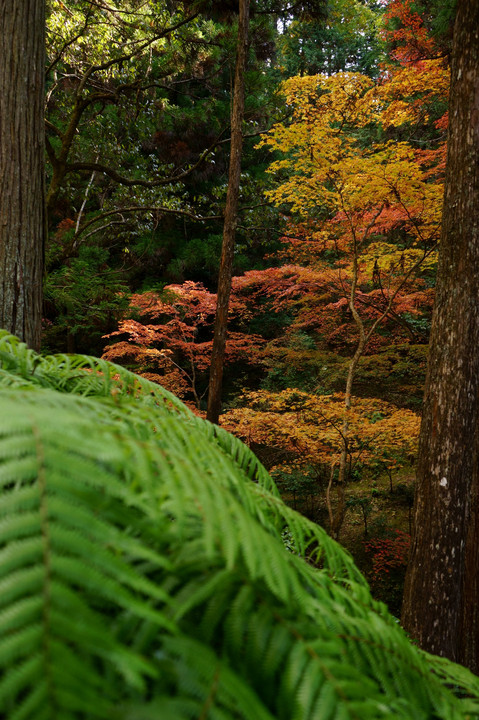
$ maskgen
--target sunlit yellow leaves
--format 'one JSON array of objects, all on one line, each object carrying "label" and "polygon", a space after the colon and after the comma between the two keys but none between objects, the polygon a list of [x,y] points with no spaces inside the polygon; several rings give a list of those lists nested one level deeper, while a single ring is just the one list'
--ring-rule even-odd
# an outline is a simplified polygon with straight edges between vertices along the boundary
[{"label": "sunlit yellow leaves", "polygon": [[412,268],[420,261],[422,270],[431,269],[435,268],[437,261],[437,251],[433,251],[425,257],[423,251],[417,248],[400,249],[396,245],[385,242],[372,242],[368,247],[366,252],[361,256],[361,270],[367,274],[373,275],[376,271],[381,271],[385,273],[389,276],[396,275],[402,276]]},{"label": "sunlit yellow leaves", "polygon": [[427,121],[426,112],[427,102],[441,100],[445,103],[448,97],[450,77],[449,70],[442,58],[432,60],[425,60],[404,66],[394,72],[381,84],[374,88],[373,94],[378,103],[377,120],[385,127],[398,127],[405,123],[415,123]]},{"label": "sunlit yellow leaves", "polygon": [[[300,221],[321,217],[321,222],[313,221],[309,231],[333,234],[336,247],[347,251],[348,245],[354,244],[355,252],[367,251],[367,241],[371,235],[386,234],[393,228],[399,228],[407,241],[403,246],[409,249],[420,245],[426,257],[437,239],[440,224],[443,192],[441,180],[443,154],[433,151],[425,154],[407,142],[384,140],[371,141],[373,125],[381,126],[400,125],[417,119],[422,108],[420,98],[443,97],[448,83],[447,73],[440,61],[424,61],[413,67],[400,68],[396,74],[377,83],[363,75],[345,72],[328,77],[323,75],[290,78],[282,85],[286,102],[293,114],[290,122],[276,125],[262,139],[260,144],[282,154],[268,167],[277,182],[267,196],[277,205],[284,207]],[[391,267],[391,260],[383,264]]]}]

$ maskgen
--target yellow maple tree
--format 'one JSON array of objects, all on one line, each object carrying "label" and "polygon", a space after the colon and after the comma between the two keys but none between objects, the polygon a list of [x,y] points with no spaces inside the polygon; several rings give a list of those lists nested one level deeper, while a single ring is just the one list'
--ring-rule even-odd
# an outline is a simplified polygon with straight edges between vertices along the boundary
[{"label": "yellow maple tree", "polygon": [[[324,249],[329,245],[339,256],[336,267],[346,301],[357,330],[357,346],[350,362],[343,401],[343,410],[339,435],[338,509],[332,524],[332,534],[338,536],[346,511],[345,486],[348,455],[354,418],[352,407],[352,388],[358,364],[372,335],[389,314],[400,291],[421,268],[433,266],[440,224],[443,192],[441,170],[443,152],[441,148],[425,153],[419,151],[409,142],[388,137],[388,130],[428,119],[426,109],[435,98],[444,96],[447,80],[447,70],[438,61],[425,61],[387,74],[378,82],[361,74],[344,72],[329,76],[321,75],[291,78],[282,85],[286,103],[291,112],[289,122],[277,124],[263,136],[260,144],[281,155],[270,164],[269,171],[276,178],[276,185],[267,193],[270,199],[299,221],[308,225],[312,234],[322,239]],[[370,274],[380,289],[383,303],[374,320],[367,325],[358,303],[358,295],[365,273]],[[388,233],[399,228],[402,244],[388,241]],[[332,454],[331,467],[337,463]]]},{"label": "yellow maple tree", "polygon": [[[431,182],[427,166],[419,161],[415,148],[407,142],[388,140],[386,135],[377,131],[378,138],[373,141],[373,126],[382,129],[414,121],[418,110],[406,101],[413,90],[407,68],[403,70],[388,83],[378,84],[366,76],[345,72],[328,77],[322,75],[290,78],[283,85],[286,104],[292,110],[289,123],[279,123],[263,136],[260,144],[282,154],[270,164],[268,172],[275,176],[278,184],[266,194],[276,205],[287,206],[289,212],[301,218],[316,219],[316,232],[330,233],[336,242],[351,243],[354,235],[365,241],[375,231],[384,229],[386,223],[401,222],[406,230],[410,245],[430,243],[435,240],[440,221],[443,189],[441,181]],[[429,74],[422,70],[416,81],[432,93],[436,88],[438,65],[431,65]],[[405,99],[398,98],[399,87],[404,89]],[[424,74],[431,79],[430,87],[425,83]],[[336,232],[331,232],[331,219]],[[325,231],[325,220],[330,224]],[[441,83],[438,92],[444,90]]]}]

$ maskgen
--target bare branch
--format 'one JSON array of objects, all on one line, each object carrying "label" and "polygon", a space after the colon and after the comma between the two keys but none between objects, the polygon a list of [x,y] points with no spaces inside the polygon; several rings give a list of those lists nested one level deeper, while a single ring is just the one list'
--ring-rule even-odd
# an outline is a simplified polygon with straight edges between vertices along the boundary
[{"label": "bare branch", "polygon": [[[75,230],[75,235],[77,236],[79,230],[81,218],[87,201],[89,192],[93,183],[95,176],[95,171],[91,175],[91,176],[85,191],[84,198],[78,214]],[[98,155],[97,158],[98,160]]]},{"label": "bare branch", "polygon": [[[82,242],[84,242],[91,236],[101,231],[113,226],[120,225],[124,225],[126,220],[122,219],[117,221],[112,221],[101,226],[93,230],[84,237]],[[75,241],[73,244],[73,248],[77,247],[79,243],[77,241],[78,236],[77,235]]]}]

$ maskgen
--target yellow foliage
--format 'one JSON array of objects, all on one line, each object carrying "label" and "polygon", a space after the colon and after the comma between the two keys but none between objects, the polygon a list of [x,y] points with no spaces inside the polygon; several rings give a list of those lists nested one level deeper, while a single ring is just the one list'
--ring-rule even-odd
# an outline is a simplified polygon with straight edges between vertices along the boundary
[{"label": "yellow foliage", "polygon": [[[341,430],[344,413],[344,395],[340,393],[324,396],[312,395],[292,388],[277,393],[264,391],[246,393],[242,398],[246,406],[228,411],[221,418],[221,425],[249,444],[256,444],[276,449],[279,456],[283,450],[297,454],[295,465],[325,464],[329,465],[339,461],[341,450]],[[419,416],[410,410],[400,409],[382,400],[356,397],[348,414],[350,435],[348,452],[351,457],[359,456],[363,464],[377,460],[379,450],[382,457],[403,457],[405,462],[415,456],[420,420]]]},{"label": "yellow foliage", "polygon": [[372,275],[375,271],[379,270],[391,275],[403,275],[407,272],[421,260],[422,260],[421,266],[423,270],[430,270],[435,268],[437,261],[437,251],[434,251],[422,261],[423,253],[419,248],[398,249],[397,245],[385,242],[372,242],[368,247],[367,250],[361,257],[361,270],[368,275]]},{"label": "yellow foliage", "polygon": [[425,113],[426,101],[431,98],[438,98],[447,101],[449,91],[450,75],[449,69],[444,63],[443,59],[434,59],[432,60],[423,60],[415,64],[411,63],[398,69],[382,83],[371,90],[371,97],[377,104],[376,120],[386,127],[398,127],[405,123],[415,123],[427,120]]},{"label": "yellow foliage", "polygon": [[[336,222],[340,234],[356,243],[384,226],[387,217],[392,224],[401,221],[412,242],[429,242],[436,237],[440,222],[443,191],[441,182],[431,180],[430,174],[418,160],[415,149],[405,142],[380,141],[373,143],[366,141],[365,128],[374,123],[388,125],[406,123],[418,109],[408,106],[407,97],[423,88],[426,93],[443,93],[447,80],[447,73],[437,61],[429,61],[416,71],[407,67],[387,82],[376,84],[368,77],[356,73],[344,72],[329,77],[322,75],[289,78],[282,86],[286,102],[293,113],[290,123],[279,123],[263,136],[260,145],[282,153],[282,157],[272,162],[268,170],[279,182],[267,195],[277,206],[288,205],[291,212],[305,219],[319,208]],[[372,223],[369,213],[377,213]]]}]

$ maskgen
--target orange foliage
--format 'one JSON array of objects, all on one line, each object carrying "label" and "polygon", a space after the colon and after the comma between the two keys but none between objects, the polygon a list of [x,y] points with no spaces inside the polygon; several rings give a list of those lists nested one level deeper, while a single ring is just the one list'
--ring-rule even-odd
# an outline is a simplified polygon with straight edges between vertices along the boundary
[{"label": "orange foliage", "polygon": [[[262,270],[253,270],[233,279],[226,361],[256,368],[258,376],[278,359],[299,366],[308,352],[333,350],[351,357],[361,334],[368,338],[360,353],[375,353],[394,342],[416,341],[424,318],[426,326],[433,299],[431,284],[442,205],[445,144],[439,136],[446,124],[444,111],[449,80],[444,61],[434,58],[434,45],[408,0],[391,0],[386,17],[400,21],[400,28],[388,31],[395,44],[396,66],[389,65],[377,82],[357,73],[291,78],[284,85],[285,100],[291,111],[291,122],[275,125],[260,143],[278,153],[269,170],[279,180],[269,195],[275,204],[287,209],[287,239],[276,257],[283,265]],[[410,462],[415,454],[419,423],[418,415],[380,400],[355,398],[350,408],[345,408],[345,394],[317,395],[289,388],[281,392],[245,392],[221,418],[222,425],[254,447],[268,448],[276,458],[271,469],[287,473],[308,466],[335,466],[347,452],[349,473],[354,466],[397,468]],[[106,358],[128,364],[199,406],[207,384],[216,296],[196,282],[167,286],[161,295],[151,292],[134,295],[131,303],[137,319],[124,320],[109,339],[116,341],[105,350]],[[423,147],[404,140],[416,128],[426,128],[436,140]],[[267,317],[259,335],[249,332],[249,322]],[[299,349],[294,344],[297,337],[308,342]],[[288,317],[274,325],[270,317]]]},{"label": "orange foliage", "polygon": [[[273,465],[272,470],[290,471],[294,468],[323,464],[329,466],[338,462],[341,454],[341,428],[344,415],[344,394],[339,393],[325,396],[318,396],[292,389],[288,389],[278,393],[264,391],[250,392],[240,398],[243,407],[227,411],[221,418],[221,425],[238,436],[249,445],[273,448],[279,457],[288,452],[288,461],[286,465]],[[376,399],[356,397],[349,415],[350,435],[348,442],[349,464],[360,461],[364,466],[376,464],[379,458],[394,457],[397,468],[402,463],[396,458],[401,458],[404,465],[415,457],[420,419],[412,410],[400,409],[389,403]]]},{"label": "orange foliage", "polygon": [[420,15],[411,8],[411,0],[389,0],[384,17],[385,37],[394,47],[390,54],[391,58],[403,65],[423,59],[437,56],[437,48],[434,41],[426,28]]},{"label": "orange foliage", "polygon": [[[207,291],[201,283],[188,281],[181,285],[171,285],[166,287],[161,295],[152,291],[134,294],[131,299],[131,309],[140,319],[126,319],[120,322],[118,329],[105,337],[116,341],[105,348],[103,357],[111,361],[134,367],[139,374],[158,382],[184,400],[193,400],[199,409],[206,386],[212,346],[212,330],[216,306],[216,295]],[[257,362],[258,352],[264,344],[263,338],[257,335],[231,331],[228,336],[226,351],[226,364],[241,361],[246,364]],[[238,315],[247,318],[248,312],[243,301],[233,298],[230,315],[233,322]]]},{"label": "orange foliage", "polygon": [[[317,347],[345,350],[350,344],[355,342],[355,330],[353,320],[348,308],[347,298],[351,280],[346,267],[340,274],[337,269],[326,266],[323,261],[322,269],[292,265],[258,271],[248,271],[244,276],[233,278],[233,291],[236,299],[244,298],[244,302],[249,304],[249,313],[253,315],[262,299],[267,299],[272,312],[290,311],[294,318],[279,343],[287,343],[287,338],[295,334],[298,330],[313,333]],[[408,330],[406,324],[398,324],[397,318],[404,313],[419,316],[431,310],[433,299],[433,289],[425,287],[423,279],[415,278],[403,286],[402,291],[396,294],[387,321],[397,340],[414,337],[414,331]],[[380,262],[384,261],[385,254],[381,259],[379,247],[375,278],[374,262],[365,263],[360,275],[360,288],[357,293],[358,310],[366,324],[371,322],[385,309],[391,294],[391,287],[374,287],[375,281],[380,280]],[[391,337],[382,336],[371,342],[367,352],[377,351],[379,345],[389,345]],[[273,351],[271,344],[263,349],[263,355]],[[407,253],[402,257],[403,269],[408,262]],[[297,243],[292,243],[294,253]]]}]

